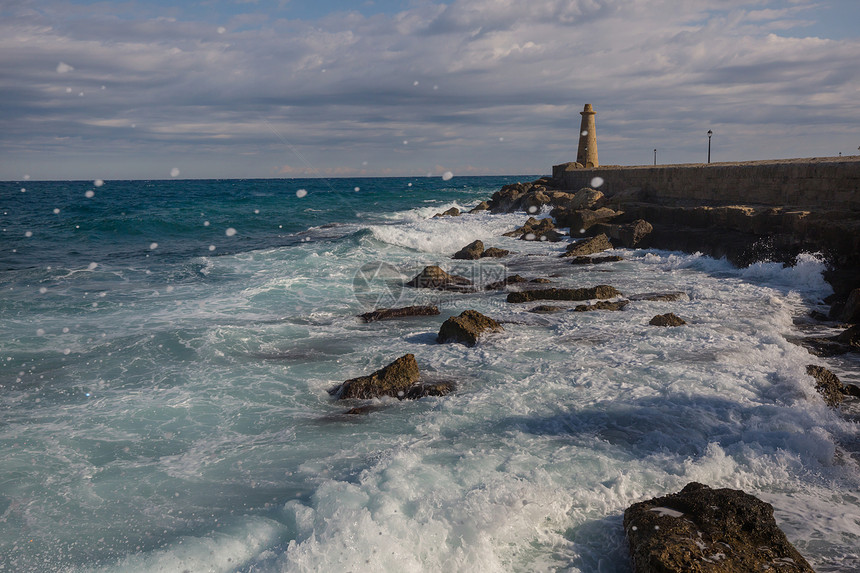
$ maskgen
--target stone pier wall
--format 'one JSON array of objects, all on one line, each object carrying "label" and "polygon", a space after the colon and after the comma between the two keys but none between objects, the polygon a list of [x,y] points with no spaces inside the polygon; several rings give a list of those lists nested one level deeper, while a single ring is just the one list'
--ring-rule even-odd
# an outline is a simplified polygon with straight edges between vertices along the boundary
[{"label": "stone pier wall", "polygon": [[818,211],[860,211],[860,156],[723,163],[640,166],[603,166],[595,168],[575,168],[573,163],[553,166],[553,178],[557,186],[567,189],[593,187],[595,176],[604,179],[600,189],[606,196],[630,190],[644,190],[651,201],[673,203],[765,205],[779,207],[797,207]]}]

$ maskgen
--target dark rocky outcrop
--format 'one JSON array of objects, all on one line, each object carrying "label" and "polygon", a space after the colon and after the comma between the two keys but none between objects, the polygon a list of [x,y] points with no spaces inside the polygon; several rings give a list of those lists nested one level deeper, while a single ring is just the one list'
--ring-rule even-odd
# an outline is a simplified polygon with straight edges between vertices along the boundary
[{"label": "dark rocky outcrop", "polygon": [[620,256],[613,255],[611,256],[596,257],[584,256],[576,256],[571,262],[571,264],[582,265],[602,264],[612,262],[617,262],[625,260]]},{"label": "dark rocky outcrop", "polygon": [[674,292],[652,293],[643,293],[632,295],[628,297],[631,301],[649,301],[664,302],[687,301],[689,300],[689,296],[686,292],[678,291],[672,291]]},{"label": "dark rocky outcrop", "polygon": [[371,322],[390,319],[417,316],[430,316],[440,314],[438,307],[430,305],[414,306],[396,308],[381,308],[358,316],[365,322]]},{"label": "dark rocky outcrop", "polygon": [[443,323],[437,337],[437,342],[442,343],[454,342],[474,346],[485,331],[499,332],[504,330],[498,322],[474,310],[466,310],[456,317],[450,317]]},{"label": "dark rocky outcrop", "polygon": [[622,213],[605,207],[593,210],[589,209],[580,209],[572,210],[559,207],[550,211],[550,215],[554,218],[558,227],[570,227],[570,236],[575,236],[583,234],[596,225],[602,223],[607,223],[624,213]]},{"label": "dark rocky outcrop", "polygon": [[583,312],[600,310],[615,311],[619,311],[626,307],[629,303],[628,299],[613,302],[605,301],[599,301],[593,304],[577,305],[573,310],[577,312]]},{"label": "dark rocky outcrop", "polygon": [[528,279],[518,274],[508,276],[502,280],[487,284],[485,287],[486,290],[499,290],[504,289],[507,285],[515,284],[528,283],[529,281]]},{"label": "dark rocky outcrop", "polygon": [[440,290],[447,290],[459,292],[473,292],[472,283],[470,280],[460,276],[449,274],[436,265],[425,267],[417,276],[405,284],[408,286],[418,288],[426,288]]},{"label": "dark rocky outcrop", "polygon": [[440,380],[438,381],[422,381],[411,386],[402,397],[397,396],[402,399],[418,399],[430,396],[444,396],[452,392],[456,389],[456,383],[449,380]]},{"label": "dark rocky outcrop", "polygon": [[475,240],[454,254],[452,258],[463,260],[473,260],[481,258],[485,250],[483,242],[479,240]]},{"label": "dark rocky outcrop", "polygon": [[771,571],[785,573],[814,573],[807,561],[791,544],[774,520],[772,506],[743,491],[728,489],[712,489],[704,484],[692,482],[680,492],[634,504],[625,511],[623,524],[628,539],[634,573],[738,573]]},{"label": "dark rocky outcrop", "polygon": [[556,288],[531,290],[519,292],[513,292],[508,295],[507,302],[512,303],[517,303],[530,302],[540,300],[559,300],[578,301],[596,299],[607,299],[622,295],[621,293],[613,287],[608,285],[599,285],[594,287],[573,289]]},{"label": "dark rocky outcrop", "polygon": [[438,213],[433,217],[436,218],[451,216],[460,216],[460,211],[457,207],[453,207],[441,213]]},{"label": "dark rocky outcrop", "polygon": [[568,246],[565,253],[560,256],[564,257],[573,257],[584,256],[594,254],[613,248],[606,234],[602,233],[594,237],[576,242]]},{"label": "dark rocky outcrop", "polygon": [[633,248],[640,244],[653,230],[653,226],[643,219],[639,219],[630,223],[622,224],[613,224],[599,223],[593,226],[593,232],[606,234],[611,239],[625,248]]},{"label": "dark rocky outcrop", "polygon": [[529,310],[529,312],[539,314],[550,314],[559,312],[564,310],[564,308],[556,306],[548,305],[539,305]]},{"label": "dark rocky outcrop", "polygon": [[489,247],[481,254],[481,258],[499,258],[504,257],[510,254],[509,250],[502,249],[495,247]]},{"label": "dark rocky outcrop", "polygon": [[411,387],[418,382],[420,374],[417,363],[413,354],[406,354],[385,367],[366,376],[350,379],[327,391],[339,399],[361,399],[376,398],[384,396],[397,397],[404,397]]},{"label": "dark rocky outcrop", "polygon": [[685,321],[673,313],[669,313],[655,316],[649,321],[649,324],[655,326],[668,327],[681,326],[686,324]]},{"label": "dark rocky outcrop", "polygon": [[484,211],[486,211],[490,209],[490,204],[486,201],[482,201],[468,212],[470,213],[474,213]]},{"label": "dark rocky outcrop", "polygon": [[836,375],[826,368],[815,365],[807,365],[805,372],[816,380],[816,389],[822,396],[825,402],[831,407],[836,408],[840,405],[848,391]]},{"label": "dark rocky outcrop", "polygon": [[504,234],[504,236],[517,237],[521,240],[559,242],[564,235],[556,231],[554,223],[550,218],[538,219],[534,217],[530,217],[523,226],[513,231]]},{"label": "dark rocky outcrop", "polygon": [[856,351],[860,350],[860,325],[854,325],[835,337],[835,340],[840,343],[847,345],[850,350]]}]

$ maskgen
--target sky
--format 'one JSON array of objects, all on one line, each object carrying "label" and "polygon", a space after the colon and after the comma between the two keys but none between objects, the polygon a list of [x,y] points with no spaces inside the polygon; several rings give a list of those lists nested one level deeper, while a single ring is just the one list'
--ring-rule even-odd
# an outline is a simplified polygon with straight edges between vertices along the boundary
[{"label": "sky", "polygon": [[860,0],[205,0],[177,3],[173,0],[0,0],[0,180],[226,178],[399,176],[549,174],[553,165],[575,160],[582,106],[595,107],[600,165],[635,165],[658,164],[706,162],[710,129],[713,162],[859,154],[860,137]]}]

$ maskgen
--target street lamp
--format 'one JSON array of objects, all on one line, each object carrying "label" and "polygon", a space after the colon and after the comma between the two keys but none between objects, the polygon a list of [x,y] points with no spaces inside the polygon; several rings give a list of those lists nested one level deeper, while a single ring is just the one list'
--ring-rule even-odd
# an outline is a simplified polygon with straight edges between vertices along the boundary
[{"label": "street lamp", "polygon": [[713,134],[712,130],[709,129],[707,133],[708,137],[708,158],[707,163],[710,164],[711,162],[711,138]]},{"label": "street lamp", "polygon": [[[657,149],[655,149],[653,150],[654,154],[654,164],[656,167],[657,161]],[[860,149],[859,147],[858,149]]]}]

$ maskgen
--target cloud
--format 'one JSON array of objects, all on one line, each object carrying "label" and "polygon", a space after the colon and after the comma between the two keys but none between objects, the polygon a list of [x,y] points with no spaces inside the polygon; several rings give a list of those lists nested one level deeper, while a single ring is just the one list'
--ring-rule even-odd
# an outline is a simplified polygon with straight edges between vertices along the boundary
[{"label": "cloud", "polygon": [[[646,152],[658,146],[666,161],[693,161],[704,131],[733,135],[730,148],[715,137],[715,156],[722,160],[766,157],[777,153],[825,155],[847,146],[860,118],[858,39],[829,40],[796,34],[816,15],[813,2],[773,0],[674,0],[456,0],[446,4],[427,0],[392,15],[333,14],[316,21],[287,20],[265,13],[258,3],[241,4],[242,13],[214,18],[182,13],[129,13],[127,4],[102,3],[98,11],[67,4],[19,2],[6,9],[0,23],[0,85],[2,89],[0,155],[6,155],[0,178],[17,177],[9,166],[57,155],[44,176],[74,178],[78,164],[109,155],[126,176],[143,176],[166,156],[182,156],[213,176],[267,176],[272,173],[314,175],[283,166],[301,155],[321,173],[370,162],[366,174],[422,174],[442,164],[455,173],[546,173],[552,164],[572,159],[581,106],[591,102],[596,107],[602,163],[647,163]],[[767,144],[790,133],[796,144],[784,142],[770,151]]]}]

